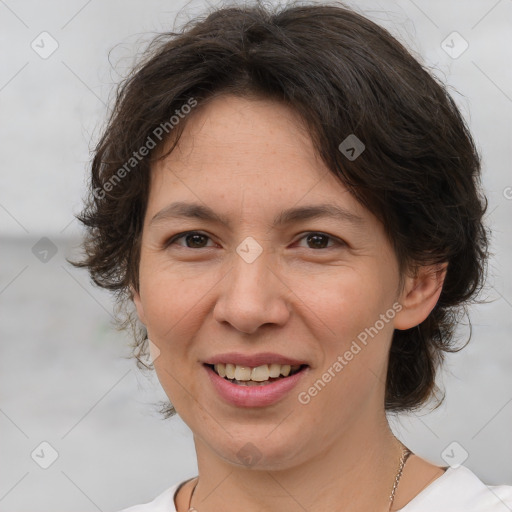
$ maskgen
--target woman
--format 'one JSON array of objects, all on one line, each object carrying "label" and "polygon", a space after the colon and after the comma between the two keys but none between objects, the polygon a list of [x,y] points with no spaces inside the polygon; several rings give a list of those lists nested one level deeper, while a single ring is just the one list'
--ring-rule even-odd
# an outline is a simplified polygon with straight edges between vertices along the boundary
[{"label": "woman", "polygon": [[148,349],[159,379],[170,401],[166,417],[177,412],[193,431],[199,477],[169,487],[151,503],[126,509],[130,512],[295,511],[500,511],[512,508],[512,486],[487,487],[465,466],[440,467],[412,453],[392,434],[385,413],[415,410],[436,396],[435,375],[445,351],[452,351],[457,314],[482,287],[487,251],[487,233],[481,221],[487,204],[479,189],[480,162],[474,143],[454,102],[439,83],[385,30],[341,5],[314,5],[269,10],[260,6],[218,9],[178,34],[163,34],[119,91],[115,108],[93,158],[90,201],[79,219],[87,226],[86,259],[76,265],[88,268],[95,283],[116,293],[120,303],[136,306],[135,354],[142,358]]}]

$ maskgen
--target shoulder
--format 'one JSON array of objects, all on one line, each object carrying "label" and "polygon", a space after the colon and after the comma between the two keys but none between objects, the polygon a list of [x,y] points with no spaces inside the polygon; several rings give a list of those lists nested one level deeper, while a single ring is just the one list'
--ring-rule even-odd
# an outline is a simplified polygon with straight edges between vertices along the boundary
[{"label": "shoulder", "polygon": [[165,490],[150,502],[142,504],[134,505],[119,511],[120,512],[176,512],[174,498],[175,494],[181,485],[182,485],[186,482],[181,482],[174,485]]},{"label": "shoulder", "polygon": [[464,466],[448,468],[445,473],[422,491],[404,507],[397,512],[435,512],[510,512],[512,508],[512,486],[506,485],[489,486],[485,484],[468,468]]}]

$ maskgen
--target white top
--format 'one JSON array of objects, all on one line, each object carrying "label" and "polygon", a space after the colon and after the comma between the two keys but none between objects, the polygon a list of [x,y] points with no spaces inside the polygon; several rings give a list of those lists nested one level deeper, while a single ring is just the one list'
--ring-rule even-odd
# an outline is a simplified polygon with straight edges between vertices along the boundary
[{"label": "white top", "polygon": [[[455,467],[449,467],[443,474],[424,489],[404,507],[399,512],[512,512],[512,486],[507,485],[491,486],[485,485],[471,470],[464,466]],[[181,482],[170,487],[149,503],[137,505],[124,509],[118,512],[176,512],[174,496],[179,487],[186,482]]]}]

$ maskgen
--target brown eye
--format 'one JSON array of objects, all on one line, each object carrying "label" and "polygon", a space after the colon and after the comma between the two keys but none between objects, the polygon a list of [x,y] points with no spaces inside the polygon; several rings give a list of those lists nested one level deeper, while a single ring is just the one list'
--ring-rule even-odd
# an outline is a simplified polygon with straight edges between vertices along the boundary
[{"label": "brown eye", "polygon": [[177,244],[182,247],[194,249],[207,247],[206,244],[210,237],[202,233],[193,231],[188,231],[175,236],[170,240],[166,243],[166,247],[173,245],[177,245],[174,243],[179,240],[185,240],[185,245]]},{"label": "brown eye", "polygon": [[[301,240],[307,240],[308,248],[315,249],[327,249],[333,247],[333,245],[343,245],[343,242],[329,235],[319,232],[312,232],[302,237]],[[328,245],[331,240],[335,244],[328,246]]]}]

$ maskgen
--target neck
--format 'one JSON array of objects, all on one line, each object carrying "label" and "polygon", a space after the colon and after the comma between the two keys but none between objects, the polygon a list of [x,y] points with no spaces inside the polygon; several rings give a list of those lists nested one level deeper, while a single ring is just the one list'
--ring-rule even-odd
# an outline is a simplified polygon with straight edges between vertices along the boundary
[{"label": "neck", "polygon": [[342,510],[346,512],[359,512],[369,510],[377,512],[388,512],[390,503],[389,497],[399,466],[402,447],[391,431],[385,417],[378,424],[369,422],[363,427],[354,428],[344,432],[315,456],[288,466],[283,469],[249,468],[228,462],[221,458],[199,439],[194,438],[198,461],[199,478],[192,502],[198,512],[211,512],[220,510],[231,512],[241,510],[245,512],[295,510],[307,510],[311,512],[330,510]]}]

